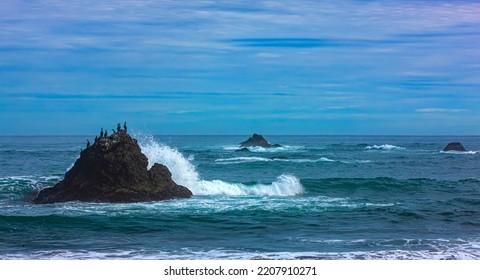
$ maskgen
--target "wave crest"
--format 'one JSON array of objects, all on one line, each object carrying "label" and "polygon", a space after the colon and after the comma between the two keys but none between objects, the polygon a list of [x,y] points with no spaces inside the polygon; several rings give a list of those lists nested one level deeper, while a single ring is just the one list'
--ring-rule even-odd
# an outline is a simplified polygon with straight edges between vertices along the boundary
[{"label": "wave crest", "polygon": [[237,164],[257,162],[282,162],[303,163],[307,163],[330,162],[337,162],[349,164],[354,163],[370,163],[372,160],[336,160],[325,157],[314,159],[298,159],[278,158],[272,157],[274,158],[254,157],[234,157],[232,158],[220,158],[214,161],[218,164]]},{"label": "wave crest", "polygon": [[203,195],[217,195],[240,196],[246,196],[250,195],[261,196],[294,196],[303,193],[303,187],[300,182],[295,176],[283,174],[270,184],[263,184],[247,185],[239,183],[230,183],[219,180],[208,181],[204,180],[200,181],[192,191],[194,194]]},{"label": "wave crest", "polygon": [[406,148],[389,144],[385,144],[381,145],[373,145],[365,147],[365,149],[370,150],[406,150]]},{"label": "wave crest", "polygon": [[231,183],[218,180],[202,180],[196,170],[195,166],[176,149],[160,143],[156,142],[152,135],[137,135],[142,153],[146,155],[149,163],[148,169],[155,163],[166,165],[172,174],[172,178],[176,183],[184,186],[190,189],[194,195],[217,195],[240,196],[248,195],[271,196],[293,196],[303,192],[303,188],[298,178],[292,175],[281,174],[275,181],[270,184],[265,184],[247,185],[239,183]]},{"label": "wave crest", "polygon": [[442,151],[444,150],[440,151],[440,153],[448,154],[465,155],[471,155],[480,154],[480,150],[478,151]]},{"label": "wave crest", "polygon": [[185,186],[190,189],[197,184],[200,179],[194,165],[177,150],[173,148],[155,141],[152,135],[142,135],[138,137],[139,145],[143,154],[147,156],[148,160],[148,168],[150,169],[154,163],[159,163],[167,166],[172,174],[172,179],[178,184]]}]

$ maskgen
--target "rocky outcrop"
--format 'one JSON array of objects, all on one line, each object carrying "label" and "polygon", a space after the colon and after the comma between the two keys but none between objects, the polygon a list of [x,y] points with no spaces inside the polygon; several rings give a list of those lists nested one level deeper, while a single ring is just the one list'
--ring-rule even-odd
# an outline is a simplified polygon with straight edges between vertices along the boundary
[{"label": "rocky outcrop", "polygon": [[244,147],[243,148],[237,149],[236,148],[235,152],[250,152],[250,150],[248,148]]},{"label": "rocky outcrop", "polygon": [[240,147],[254,147],[258,146],[266,148],[268,148],[283,147],[279,144],[271,144],[261,135],[257,134],[253,134],[249,139],[245,141],[240,143]]},{"label": "rocky outcrop", "polygon": [[442,150],[445,151],[466,151],[464,147],[461,143],[457,142],[451,142]]},{"label": "rocky outcrop", "polygon": [[122,131],[119,126],[116,132],[109,136],[102,131],[101,135],[93,144],[87,143],[87,148],[83,150],[72,168],[65,174],[65,178],[54,186],[41,190],[33,201],[34,203],[43,204],[71,201],[121,203],[155,201],[179,198],[188,198],[192,196],[192,192],[185,187],[178,185],[172,180],[170,172],[166,166],[156,163],[147,171],[148,159],[141,151],[137,141],[128,134],[126,128]]}]

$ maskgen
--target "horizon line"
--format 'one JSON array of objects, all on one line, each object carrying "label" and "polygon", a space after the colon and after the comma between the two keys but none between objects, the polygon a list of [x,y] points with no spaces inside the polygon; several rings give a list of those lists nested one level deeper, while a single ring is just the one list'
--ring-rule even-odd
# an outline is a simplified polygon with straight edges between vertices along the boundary
[{"label": "horizon line", "polygon": [[[331,137],[347,137],[363,137],[367,136],[372,137],[413,137],[411,136],[420,137],[480,137],[480,134],[262,134],[260,135],[273,136],[289,136],[324,137],[326,136]],[[0,137],[89,137],[97,135],[95,134],[32,134],[12,135],[6,134],[4,135],[0,134]],[[217,136],[222,137],[246,136],[250,136],[253,134],[155,134],[147,133],[148,135],[164,137],[172,136],[193,137],[197,136],[204,137],[213,137]]]}]

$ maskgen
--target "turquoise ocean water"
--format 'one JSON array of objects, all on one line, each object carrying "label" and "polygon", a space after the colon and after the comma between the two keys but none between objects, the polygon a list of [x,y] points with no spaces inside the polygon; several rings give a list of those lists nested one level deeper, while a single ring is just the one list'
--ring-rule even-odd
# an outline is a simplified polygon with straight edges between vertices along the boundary
[{"label": "turquoise ocean water", "polygon": [[[480,259],[480,137],[360,136],[265,136],[272,143],[280,143],[285,147],[270,149],[255,148],[249,153],[239,153],[234,151],[247,136],[152,136],[137,134],[142,150],[151,164],[158,162],[168,166],[175,181],[191,189],[194,194],[192,199],[130,204],[98,204],[73,202],[48,205],[35,205],[28,202],[30,193],[54,184],[63,178],[65,171],[72,166],[89,137],[0,137],[0,259]],[[447,143],[454,140],[462,142],[468,152],[440,152]]]}]

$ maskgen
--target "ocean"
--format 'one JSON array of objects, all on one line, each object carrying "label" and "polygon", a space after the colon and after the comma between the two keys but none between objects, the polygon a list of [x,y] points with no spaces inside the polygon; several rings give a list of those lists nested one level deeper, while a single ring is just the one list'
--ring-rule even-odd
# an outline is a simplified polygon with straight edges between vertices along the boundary
[{"label": "ocean", "polygon": [[[154,136],[136,133],[136,137],[151,166],[156,162],[168,165],[176,182],[189,188],[194,194],[193,198],[156,202],[124,204],[102,204],[73,202],[43,205],[29,203],[32,193],[57,183],[72,166],[88,139],[93,140],[93,136],[50,136],[0,137],[0,259],[290,259],[480,259],[480,137],[476,136],[273,136],[265,136],[269,142],[283,144],[281,148],[255,148],[250,152],[234,152],[248,136]],[[442,148],[450,141],[461,141],[467,152],[441,152]]]}]

